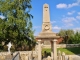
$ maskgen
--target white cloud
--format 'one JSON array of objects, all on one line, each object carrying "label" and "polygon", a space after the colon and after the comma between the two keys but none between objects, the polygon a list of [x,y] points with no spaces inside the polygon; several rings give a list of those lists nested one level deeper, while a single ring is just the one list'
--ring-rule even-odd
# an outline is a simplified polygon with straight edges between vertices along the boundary
[{"label": "white cloud", "polygon": [[54,26],[53,29],[58,30],[62,29],[60,28],[62,27]]},{"label": "white cloud", "polygon": [[52,24],[56,23],[56,21],[51,21],[51,25]]},{"label": "white cloud", "polygon": [[80,15],[80,12],[78,12],[78,15]]},{"label": "white cloud", "polygon": [[41,31],[41,27],[43,26],[35,26],[32,28],[36,31],[34,31],[34,36],[37,36]]},{"label": "white cloud", "polygon": [[71,23],[69,23],[65,26],[71,27],[69,26],[75,26]]},{"label": "white cloud", "polygon": [[72,15],[72,12],[69,12],[66,14],[71,15]]},{"label": "white cloud", "polygon": [[78,1],[76,2],[80,4],[80,0],[76,0]]},{"label": "white cloud", "polygon": [[67,5],[63,3],[61,3],[55,6],[58,8],[67,8]]},{"label": "white cloud", "polygon": [[34,26],[33,28],[35,29],[40,28],[42,27],[40,26]]},{"label": "white cloud", "polygon": [[2,19],[6,18],[4,16],[0,15],[0,18]]},{"label": "white cloud", "polygon": [[69,15],[73,15],[75,12],[76,11],[72,11],[67,13]]},{"label": "white cloud", "polygon": [[58,8],[70,8],[75,6],[79,6],[80,4],[80,0],[78,0],[74,3],[70,4],[61,3],[55,6]]},{"label": "white cloud", "polygon": [[63,28],[68,28],[74,26],[74,24],[72,23],[64,23]]},{"label": "white cloud", "polygon": [[76,16],[76,18],[80,20],[80,16]]},{"label": "white cloud", "polygon": [[77,20],[73,17],[64,17],[66,18],[62,18],[62,21],[65,23],[70,23],[74,21],[75,21]]},{"label": "white cloud", "polygon": [[78,23],[79,22],[75,19],[77,18],[71,17],[65,17],[63,18],[62,19],[63,24],[64,22],[65,27],[70,27],[75,25],[73,24],[74,22]]},{"label": "white cloud", "polygon": [[66,8],[71,8],[72,7],[80,5],[76,2],[76,3],[69,4],[67,5],[68,7]]},{"label": "white cloud", "polygon": [[75,32],[80,31],[80,30],[79,26],[78,28],[75,28],[73,29]]},{"label": "white cloud", "polygon": [[41,32],[36,32],[35,31],[34,36],[39,36],[37,35]]}]

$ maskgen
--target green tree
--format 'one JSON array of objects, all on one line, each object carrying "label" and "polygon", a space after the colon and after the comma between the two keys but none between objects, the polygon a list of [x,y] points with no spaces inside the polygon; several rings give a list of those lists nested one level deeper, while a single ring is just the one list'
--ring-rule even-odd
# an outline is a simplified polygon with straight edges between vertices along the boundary
[{"label": "green tree", "polygon": [[62,29],[61,29],[58,34],[63,37],[65,36],[66,32],[66,30]]},{"label": "green tree", "polygon": [[74,31],[69,29],[67,30],[65,30],[61,29],[59,33],[59,35],[63,37],[64,39],[64,41],[63,39],[64,43],[72,43],[71,35],[72,37],[74,35]]},{"label": "green tree", "polygon": [[[3,42],[1,41],[5,42],[4,46],[5,45],[7,44],[11,41],[14,47],[15,48],[17,48],[14,50],[28,50],[29,49],[30,51],[31,49],[31,47],[35,44],[34,35],[33,37],[34,32],[32,28],[32,24],[31,20],[33,17],[30,13],[30,11],[32,7],[30,2],[32,1],[30,0],[0,0],[0,10],[1,16],[2,14],[5,18],[4,19],[0,19],[0,41]],[[27,47],[29,48],[27,49],[24,48]]]},{"label": "green tree", "polygon": [[71,42],[74,44],[80,44],[80,32],[77,32],[71,37],[73,41]]},{"label": "green tree", "polygon": [[74,32],[75,31],[69,29],[67,30],[62,30],[64,29],[60,30],[59,35],[63,37],[64,38],[63,43],[72,44],[80,44],[80,31]]}]

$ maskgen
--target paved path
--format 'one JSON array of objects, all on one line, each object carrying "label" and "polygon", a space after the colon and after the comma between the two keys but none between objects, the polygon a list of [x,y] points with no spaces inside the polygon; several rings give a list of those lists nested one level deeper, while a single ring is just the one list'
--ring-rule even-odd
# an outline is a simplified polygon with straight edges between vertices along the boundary
[{"label": "paved path", "polygon": [[80,55],[74,55],[73,58],[73,60],[80,60]]},{"label": "paved path", "polygon": [[80,55],[67,55],[66,58],[66,60],[68,60],[68,56],[71,56],[72,58],[72,60],[80,60]]}]

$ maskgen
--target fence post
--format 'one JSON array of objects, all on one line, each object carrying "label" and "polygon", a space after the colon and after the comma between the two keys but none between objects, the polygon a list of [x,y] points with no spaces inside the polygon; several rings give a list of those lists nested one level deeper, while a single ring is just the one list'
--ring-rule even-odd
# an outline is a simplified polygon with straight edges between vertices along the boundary
[{"label": "fence post", "polygon": [[48,55],[47,60],[51,60],[51,57],[49,56]]},{"label": "fence post", "polygon": [[59,49],[58,54],[58,60],[61,60],[61,51]]},{"label": "fence post", "polygon": [[62,60],[65,60],[65,53],[63,51],[62,56]]},{"label": "fence post", "polygon": [[68,60],[72,60],[72,57],[70,56],[68,56]]}]

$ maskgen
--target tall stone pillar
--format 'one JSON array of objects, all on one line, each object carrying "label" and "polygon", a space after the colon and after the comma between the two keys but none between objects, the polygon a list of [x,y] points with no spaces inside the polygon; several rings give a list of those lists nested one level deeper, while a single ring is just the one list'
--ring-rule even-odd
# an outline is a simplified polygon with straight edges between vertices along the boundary
[{"label": "tall stone pillar", "polygon": [[51,56],[52,60],[53,60],[53,41],[51,41]]},{"label": "tall stone pillar", "polygon": [[54,51],[53,56],[53,60],[57,60],[57,43],[56,45],[57,39],[54,39],[53,42],[53,53]]},{"label": "tall stone pillar", "polygon": [[41,54],[41,40],[38,40],[38,60],[41,60],[42,59]]}]

